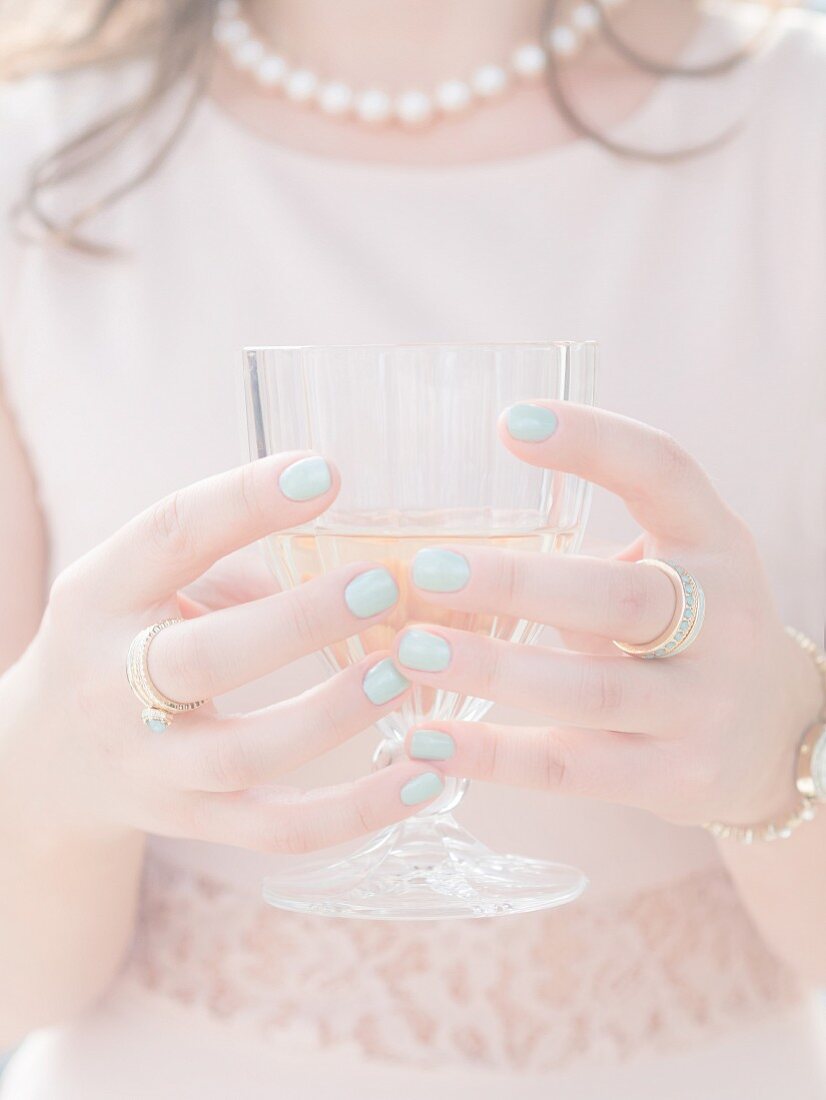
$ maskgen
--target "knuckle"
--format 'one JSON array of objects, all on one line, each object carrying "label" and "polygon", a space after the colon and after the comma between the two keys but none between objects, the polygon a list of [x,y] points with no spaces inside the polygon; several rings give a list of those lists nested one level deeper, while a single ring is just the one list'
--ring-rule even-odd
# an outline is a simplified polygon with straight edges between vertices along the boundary
[{"label": "knuckle", "polygon": [[320,648],[326,643],[325,628],[329,615],[313,597],[310,591],[306,590],[306,585],[294,590],[285,596],[282,605],[282,612],[285,618],[282,624],[291,634],[307,640],[315,648]]},{"label": "knuckle", "polygon": [[348,718],[345,708],[340,705],[336,705],[330,691],[322,690],[314,699],[311,705],[307,707],[304,713],[304,735],[305,741],[323,744],[327,743],[335,739],[338,732],[345,730],[348,724]]},{"label": "knuckle", "polygon": [[608,667],[594,663],[590,669],[583,668],[575,688],[575,696],[581,710],[586,716],[597,719],[603,724],[609,721],[620,709],[623,699],[623,687],[621,682]]},{"label": "knuckle", "polygon": [[551,730],[539,741],[540,751],[537,771],[541,777],[543,788],[557,790],[564,790],[567,784],[568,768],[564,748],[559,739],[553,735]]},{"label": "knuckle", "polygon": [[482,684],[487,687],[491,687],[499,683],[502,677],[505,652],[505,648],[490,639],[482,645],[479,657],[479,667]]},{"label": "knuckle", "polygon": [[[42,618],[41,633],[50,640],[49,650],[58,659],[65,670],[73,669],[72,688],[78,698],[85,694],[99,701],[101,682],[99,677],[93,675],[90,683],[90,655],[95,654],[95,660],[100,661],[99,644],[103,635],[101,630],[89,631],[90,609],[95,609],[99,603],[87,578],[88,568],[85,564],[76,563],[61,573],[51,585]],[[66,643],[67,637],[71,637],[71,645]],[[99,620],[98,627],[104,626]]]},{"label": "knuckle", "polygon": [[80,568],[75,564],[62,571],[53,581],[50,588],[47,603],[50,616],[59,621],[74,618],[81,609],[83,601],[83,583]]},{"label": "knuckle", "polygon": [[656,458],[658,470],[662,479],[666,481],[680,482],[685,479],[694,467],[694,461],[685,449],[668,432],[658,431],[656,437]]},{"label": "knuckle", "polygon": [[353,796],[349,826],[352,832],[360,836],[365,833],[372,833],[378,827],[375,811],[370,799],[367,795],[357,793]]},{"label": "knuckle", "polygon": [[244,790],[262,781],[265,777],[265,769],[260,754],[248,740],[228,733],[216,738],[215,745],[207,764],[207,777],[210,785],[221,791],[235,791]]},{"label": "knuckle", "polygon": [[582,433],[582,442],[584,447],[597,454],[611,450],[616,432],[612,423],[600,414],[599,410],[592,408],[583,408],[580,420],[580,429]]},{"label": "knuckle", "polygon": [[269,830],[265,846],[270,850],[289,855],[304,855],[312,851],[320,845],[314,844],[311,831],[307,827],[303,814],[293,808],[284,813],[279,815],[278,819]]},{"label": "knuckle", "polygon": [[357,789],[353,796],[351,807],[351,832],[356,835],[361,835],[371,833],[380,827],[382,823],[378,818],[372,796],[366,791],[362,791]]},{"label": "knuckle", "polygon": [[498,586],[503,598],[510,602],[517,602],[524,595],[524,586],[522,572],[519,567],[519,562],[515,555],[506,552],[501,554],[498,563]]},{"label": "knuckle", "polygon": [[147,522],[147,535],[150,543],[161,555],[176,558],[187,558],[193,556],[194,540],[191,523],[188,516],[183,493],[179,491],[171,494],[156,503],[149,511]]},{"label": "knuckle", "polygon": [[249,516],[254,517],[261,515],[265,508],[265,502],[263,498],[259,466],[253,462],[239,468],[238,494],[243,507]]},{"label": "knuckle", "polygon": [[635,565],[619,569],[613,569],[608,573],[607,596],[609,604],[615,608],[622,623],[637,623],[644,619],[650,607],[651,595],[645,569],[638,569]]},{"label": "knuckle", "polygon": [[503,744],[501,734],[496,730],[490,730],[487,735],[476,740],[474,747],[477,754],[477,767],[480,778],[491,779],[504,779],[504,763],[502,759],[502,750]]},{"label": "knuckle", "polygon": [[740,554],[745,556],[745,560],[751,564],[757,563],[760,559],[760,550],[758,541],[751,527],[743,517],[732,509],[727,509],[727,532],[730,537],[730,543]]}]

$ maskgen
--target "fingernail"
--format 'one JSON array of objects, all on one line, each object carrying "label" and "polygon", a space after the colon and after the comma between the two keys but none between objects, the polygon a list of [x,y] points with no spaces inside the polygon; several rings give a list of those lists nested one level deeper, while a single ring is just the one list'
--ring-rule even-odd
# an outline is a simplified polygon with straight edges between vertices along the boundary
[{"label": "fingernail", "polygon": [[285,496],[294,501],[305,501],[319,496],[328,491],[332,483],[330,468],[325,460],[319,456],[312,456],[297,461],[282,471],[279,480],[280,489]]},{"label": "fingernail", "polygon": [[509,434],[516,440],[531,442],[537,442],[546,440],[555,432],[559,420],[553,411],[542,406],[530,404],[517,404],[509,408],[506,415],[506,421]]},{"label": "fingernail", "polygon": [[423,729],[415,730],[411,738],[409,754],[413,759],[428,760],[446,760],[452,757],[455,751],[455,741],[450,735],[440,731]]},{"label": "fingernail", "polygon": [[422,630],[412,629],[404,632],[398,651],[399,661],[404,667],[418,671],[439,672],[447,668],[451,659],[451,647],[445,639],[435,634]]},{"label": "fingernail", "polygon": [[366,674],[363,681],[363,689],[368,699],[376,705],[381,705],[403,693],[409,685],[409,681],[401,674],[390,658],[385,658],[372,667]]},{"label": "fingernail", "polygon": [[470,575],[470,567],[465,557],[453,551],[443,549],[427,548],[419,551],[414,558],[412,573],[413,580],[417,587],[433,592],[455,592],[467,585]]},{"label": "fingernail", "polygon": [[395,580],[389,570],[381,566],[361,573],[348,583],[344,591],[344,597],[348,608],[357,618],[369,618],[393,606],[398,600],[399,590]]},{"label": "fingernail", "polygon": [[401,789],[400,794],[401,801],[406,805],[415,805],[431,799],[441,792],[444,787],[444,779],[439,775],[432,772],[425,772],[408,781]]}]

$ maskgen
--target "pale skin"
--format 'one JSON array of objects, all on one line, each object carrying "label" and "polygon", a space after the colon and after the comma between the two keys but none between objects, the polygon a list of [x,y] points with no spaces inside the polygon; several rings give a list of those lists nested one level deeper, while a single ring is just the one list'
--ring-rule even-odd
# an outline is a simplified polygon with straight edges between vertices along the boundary
[{"label": "pale skin", "polygon": [[[523,614],[561,628],[574,652],[520,648],[434,627],[451,644],[451,665],[442,673],[407,675],[547,713],[547,723],[535,729],[448,724],[457,753],[440,765],[409,760],[343,785],[307,794],[279,784],[279,777],[371,724],[398,700],[376,707],[363,693],[364,673],[385,655],[379,653],[298,698],[253,714],[224,716],[210,706],[179,719],[163,737],[147,737],[122,669],[129,640],[143,626],[183,610],[188,620],[158,636],[150,667],[159,687],[174,698],[215,696],[364,626],[346,608],[342,591],[364,562],[280,595],[253,593],[195,604],[182,593],[220,558],[270,532],[324,511],[339,487],[303,504],[288,500],[279,489],[279,472],[301,455],[277,456],[189,487],[151,508],[67,570],[46,593],[46,526],[37,509],[33,475],[11,420],[0,408],[0,515],[16,517],[13,531],[0,542],[0,659],[9,670],[0,682],[0,974],[0,1046],[35,1027],[67,1018],[102,994],[120,963],[132,932],[145,833],[190,837],[267,851],[307,851],[362,835],[411,813],[399,793],[410,777],[433,770],[636,805],[692,826],[713,818],[752,823],[783,813],[791,802],[790,771],[797,738],[819,708],[819,684],[809,661],[782,631],[751,535],[680,445],[652,428],[600,412],[558,407],[559,428],[546,443],[501,442],[525,462],[575,471],[623,497],[644,534],[624,555],[611,560],[542,558],[466,550],[472,578],[460,593],[421,598],[446,605]],[[826,883],[818,873],[826,846],[826,813],[788,841],[749,849],[719,845],[745,903],[775,949],[813,983],[826,978],[822,931],[826,917]],[[263,27],[301,44],[308,62],[324,58],[345,79],[349,63],[378,82],[393,28],[377,16],[388,0],[260,0],[254,7]],[[462,27],[461,48],[472,63],[497,55],[533,27],[540,4],[465,0],[428,4],[397,0],[392,6],[409,48],[394,64],[414,82],[423,56],[441,76],[444,19]],[[634,561],[643,556],[674,558],[698,576],[709,597],[707,625],[693,649],[674,661],[644,662],[618,654],[609,638],[645,643],[670,621],[674,597],[666,578]],[[467,121],[469,156],[517,154],[572,139],[538,90]],[[402,140],[327,130],[328,121],[273,104],[296,144],[318,150],[329,138],[353,156],[438,160],[447,145],[437,131]],[[592,77],[579,77],[599,117],[610,121],[622,100],[628,110],[645,95],[651,81],[617,73],[597,54]],[[688,5],[675,0],[667,27],[647,0],[628,15],[644,24],[651,50],[674,54],[691,26]],[[507,113],[521,110],[529,125],[508,126]],[[452,130],[450,148],[462,147],[461,128]]]}]

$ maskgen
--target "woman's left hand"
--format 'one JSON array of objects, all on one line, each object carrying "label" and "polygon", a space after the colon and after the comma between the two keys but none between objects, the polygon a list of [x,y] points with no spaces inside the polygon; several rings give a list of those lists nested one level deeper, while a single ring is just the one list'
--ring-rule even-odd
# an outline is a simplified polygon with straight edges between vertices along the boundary
[{"label": "woman's left hand", "polygon": [[[820,706],[818,679],[809,659],[783,629],[754,540],[742,519],[723,501],[697,462],[666,434],[635,421],[589,407],[539,400],[500,421],[501,440],[517,457],[533,465],[577,474],[621,496],[644,532],[625,553],[608,559],[455,546],[467,569],[454,556],[443,559],[448,571],[439,584],[462,585],[449,593],[416,588],[421,597],[441,607],[511,616],[558,627],[575,651],[511,643],[441,626],[416,625],[402,632],[396,642],[397,661],[413,681],[519,707],[548,717],[549,724],[531,728],[486,723],[430,722],[408,733],[409,755],[434,760],[445,773],[631,804],[685,825],[718,820],[753,825],[783,813],[794,800],[793,764],[797,740]],[[620,653],[611,639],[642,646],[665,631],[675,611],[675,591],[667,576],[655,567],[637,563],[642,557],[674,561],[696,578],[706,595],[706,620],[694,645],[670,659],[645,660]],[[519,434],[548,436],[535,442],[520,441],[507,428],[526,419],[547,430]]]}]

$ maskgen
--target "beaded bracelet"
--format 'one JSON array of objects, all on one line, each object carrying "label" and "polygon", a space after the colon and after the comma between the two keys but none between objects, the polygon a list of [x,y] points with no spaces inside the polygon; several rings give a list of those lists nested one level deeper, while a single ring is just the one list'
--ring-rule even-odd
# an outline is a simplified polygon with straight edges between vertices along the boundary
[{"label": "beaded bracelet", "polygon": [[787,632],[812,659],[823,682],[823,704],[814,724],[808,727],[801,740],[798,752],[796,786],[798,801],[790,815],[780,822],[774,821],[754,826],[731,825],[720,822],[712,822],[703,826],[716,838],[734,840],[745,844],[789,838],[803,823],[813,820],[819,802],[826,801],[826,653],[820,651],[813,641],[796,629],[787,626]]}]

